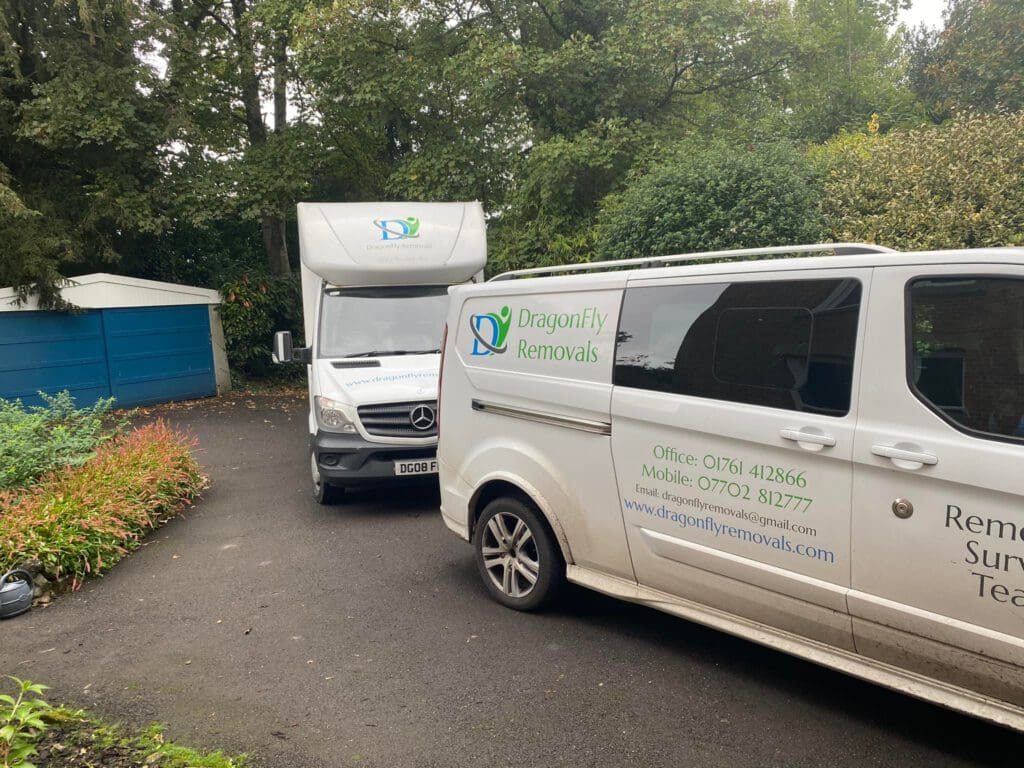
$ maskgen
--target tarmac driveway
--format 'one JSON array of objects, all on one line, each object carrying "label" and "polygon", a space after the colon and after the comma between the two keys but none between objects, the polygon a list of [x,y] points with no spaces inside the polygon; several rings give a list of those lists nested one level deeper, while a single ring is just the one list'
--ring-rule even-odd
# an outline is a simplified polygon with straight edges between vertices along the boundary
[{"label": "tarmac driveway", "polygon": [[653,611],[574,590],[559,611],[537,616],[518,615],[487,600],[475,572],[469,547],[448,533],[438,517],[436,492],[428,487],[364,494],[337,508],[319,507],[309,496],[304,398],[232,397],[165,412],[169,419],[199,436],[200,456],[213,484],[194,508],[150,537],[146,546],[101,579],[43,609],[0,624],[0,671],[52,685],[51,698],[137,724],[164,721],[172,738],[198,746],[250,752],[256,765],[289,768],[320,766],[714,766],[1021,766],[1024,738]]}]

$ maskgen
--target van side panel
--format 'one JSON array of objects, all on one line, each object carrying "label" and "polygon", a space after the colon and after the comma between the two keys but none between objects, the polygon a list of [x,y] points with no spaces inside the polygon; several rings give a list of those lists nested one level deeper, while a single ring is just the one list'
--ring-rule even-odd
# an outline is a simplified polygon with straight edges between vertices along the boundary
[{"label": "van side panel", "polygon": [[[611,394],[611,368],[621,289],[527,293],[517,284],[503,284],[459,302],[459,291],[453,291],[443,385],[441,464],[458,475],[470,494],[496,476],[526,491],[564,536],[563,547],[569,560],[632,580],[633,571],[624,536],[611,462],[609,409]],[[459,483],[449,483],[442,502],[450,527],[455,527],[465,501],[457,498]]]}]

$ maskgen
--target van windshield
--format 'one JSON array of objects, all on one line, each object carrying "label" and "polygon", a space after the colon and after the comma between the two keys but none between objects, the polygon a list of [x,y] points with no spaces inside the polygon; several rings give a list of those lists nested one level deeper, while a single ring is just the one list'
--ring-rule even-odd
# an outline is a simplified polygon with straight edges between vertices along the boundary
[{"label": "van windshield", "polygon": [[406,354],[438,353],[448,306],[447,286],[403,286],[393,287],[341,289],[326,289],[323,296],[319,333],[319,356],[326,358],[364,357]]}]

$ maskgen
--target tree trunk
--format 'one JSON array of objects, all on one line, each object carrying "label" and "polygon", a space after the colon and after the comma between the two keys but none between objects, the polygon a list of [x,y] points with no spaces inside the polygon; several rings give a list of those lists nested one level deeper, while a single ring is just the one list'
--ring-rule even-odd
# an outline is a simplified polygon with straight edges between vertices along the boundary
[{"label": "tree trunk", "polygon": [[[251,147],[259,147],[267,144],[267,127],[263,118],[254,38],[245,15],[248,9],[246,0],[231,0],[232,13],[235,24],[235,34],[239,52],[238,62],[246,128]],[[285,225],[283,216],[278,212],[266,212],[261,219],[261,233],[268,265],[273,275],[290,275],[290,267],[285,236]],[[275,114],[279,108],[277,71],[275,69]],[[286,101],[280,101],[280,108],[286,111]]]},{"label": "tree trunk", "polygon": [[269,214],[262,217],[261,225],[262,237],[266,254],[272,274],[280,276],[290,275],[290,267],[285,232],[285,224],[283,216],[276,214]]},{"label": "tree trunk", "polygon": [[[273,95],[274,107],[274,132],[280,135],[287,127],[287,42],[283,34],[275,38],[273,55],[274,67]],[[269,217],[265,216],[263,220],[263,238],[273,275],[289,275],[290,269],[287,242],[285,234],[285,218],[282,214]]]},{"label": "tree trunk", "polygon": [[273,88],[275,121],[274,126],[275,133],[280,133],[287,127],[287,92],[288,72],[287,41],[283,33],[275,37],[273,58],[274,64],[274,81]]}]

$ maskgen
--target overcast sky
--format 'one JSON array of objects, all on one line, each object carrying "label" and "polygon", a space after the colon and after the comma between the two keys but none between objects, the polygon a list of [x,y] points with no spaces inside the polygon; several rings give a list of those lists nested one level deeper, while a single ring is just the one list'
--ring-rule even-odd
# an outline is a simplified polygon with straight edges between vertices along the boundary
[{"label": "overcast sky", "polygon": [[942,12],[946,5],[945,0],[912,0],[911,8],[900,13],[899,20],[909,27],[913,27],[923,22],[932,27],[942,27]]}]

